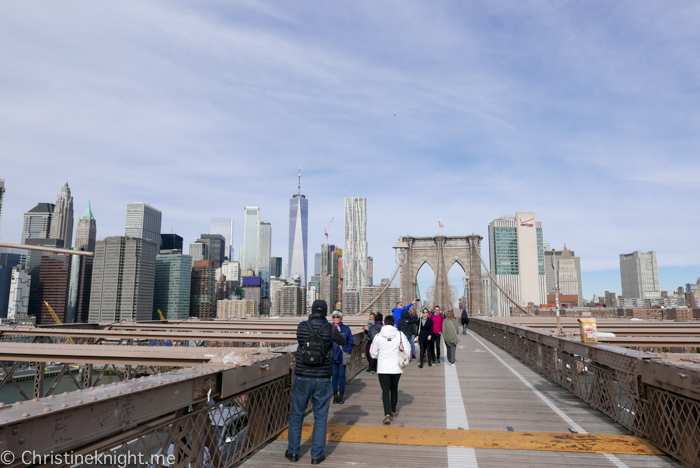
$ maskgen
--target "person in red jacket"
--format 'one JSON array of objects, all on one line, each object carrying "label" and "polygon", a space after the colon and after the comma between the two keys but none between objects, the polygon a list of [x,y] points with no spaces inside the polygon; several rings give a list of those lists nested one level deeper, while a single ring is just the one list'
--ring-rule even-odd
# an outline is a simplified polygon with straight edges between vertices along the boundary
[{"label": "person in red jacket", "polygon": [[434,310],[430,317],[433,323],[433,332],[432,339],[430,343],[430,352],[432,360],[436,362],[438,366],[441,365],[441,346],[442,326],[442,322],[445,316],[438,305],[434,305]]}]

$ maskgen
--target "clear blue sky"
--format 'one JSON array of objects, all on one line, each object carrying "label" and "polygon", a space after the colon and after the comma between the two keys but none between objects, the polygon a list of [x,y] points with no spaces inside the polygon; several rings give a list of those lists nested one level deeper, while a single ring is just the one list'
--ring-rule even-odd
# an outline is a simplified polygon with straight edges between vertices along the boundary
[{"label": "clear blue sky", "polygon": [[533,210],[544,224],[544,237],[558,250],[565,243],[582,258],[585,297],[608,290],[619,292],[619,253],[657,250],[663,289],[673,289],[700,276],[698,199],[700,174],[700,76],[700,5],[696,2],[585,1],[403,2],[291,2],[1,2],[0,11],[0,176],[7,184],[0,237],[19,242],[23,213],[39,202],[53,202],[67,177],[75,197],[77,217],[91,198],[100,237],[123,234],[126,202],[143,200],[163,210],[163,232],[173,230],[190,242],[208,229],[211,217],[234,217],[234,249],[242,242],[243,206],[260,206],[262,219],[272,222],[273,254],[287,259],[288,203],[296,188],[297,165],[302,164],[302,191],[309,199],[309,266],[324,239],[323,231],[334,216],[330,242],[343,244],[343,197],[360,196],[368,198],[368,240],[377,278],[390,276],[394,267],[392,247],[399,235],[435,235],[442,219],[445,235],[482,234],[495,217]]}]

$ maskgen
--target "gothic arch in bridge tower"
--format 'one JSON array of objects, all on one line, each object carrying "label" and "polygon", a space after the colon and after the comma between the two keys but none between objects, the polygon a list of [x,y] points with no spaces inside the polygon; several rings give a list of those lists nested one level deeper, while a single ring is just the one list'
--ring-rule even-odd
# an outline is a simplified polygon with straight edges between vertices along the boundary
[{"label": "gothic arch in bridge tower", "polygon": [[432,305],[437,304],[444,308],[451,301],[449,287],[448,272],[455,263],[459,263],[469,277],[468,302],[470,314],[475,314],[483,308],[483,302],[481,272],[481,265],[479,256],[482,237],[478,235],[469,236],[452,236],[419,237],[403,236],[399,239],[408,245],[405,262],[401,268],[401,298],[404,303],[408,303],[414,298],[417,287],[417,273],[426,262],[435,273],[435,281]]}]

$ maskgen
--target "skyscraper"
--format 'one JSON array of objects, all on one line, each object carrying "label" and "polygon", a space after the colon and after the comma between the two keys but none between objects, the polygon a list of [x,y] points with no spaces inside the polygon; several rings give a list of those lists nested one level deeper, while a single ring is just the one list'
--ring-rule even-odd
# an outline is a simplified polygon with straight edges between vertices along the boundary
[{"label": "skyscraper", "polygon": [[262,278],[261,291],[262,298],[269,298],[269,292],[270,271],[271,253],[271,224],[266,221],[259,222],[258,230],[257,253],[257,274]]},{"label": "skyscraper", "polygon": [[193,267],[191,271],[190,316],[205,320],[216,318],[217,305],[216,300],[216,262],[211,260],[203,260],[201,261],[193,262]]},{"label": "skyscraper", "polygon": [[9,300],[8,299],[7,319],[16,320],[20,321],[28,319],[28,311],[30,292],[31,277],[22,266],[15,266],[12,271]]},{"label": "skyscraper", "polygon": [[301,194],[300,187],[300,168],[299,170],[299,178],[298,193],[293,196],[290,201],[289,244],[288,268],[287,277],[299,276],[301,279],[301,284],[304,288],[307,283],[307,258],[308,236],[308,201],[305,196]]},{"label": "skyscraper", "polygon": [[362,287],[368,286],[367,237],[366,198],[345,197],[345,243],[343,249],[343,290],[357,290],[358,297]]},{"label": "skyscraper", "polygon": [[32,209],[24,214],[24,218],[23,229],[21,237],[21,243],[25,244],[27,239],[48,239],[50,235],[52,221],[55,205],[48,203],[39,203]]},{"label": "skyscraper", "polygon": [[72,245],[73,229],[74,221],[73,198],[67,181],[66,182],[58,195],[54,210],[50,233],[49,237],[51,238],[63,240],[64,248],[70,249]]},{"label": "skyscraper", "polygon": [[636,251],[631,254],[620,254],[620,266],[622,289],[622,295],[626,298],[649,299],[661,298],[658,270],[658,265],[655,251],[644,252]]},{"label": "skyscraper", "polygon": [[[574,251],[567,250],[566,244],[563,251],[556,251],[556,260],[558,263],[560,295],[571,295],[576,294],[578,297],[578,305],[583,305],[582,279],[581,270],[580,257],[576,256]],[[552,251],[545,247],[544,252],[545,256],[545,260],[544,264],[545,268],[546,283],[548,296],[555,293],[555,286],[554,269],[552,263]],[[553,303],[548,298],[547,303]],[[565,250],[568,255],[563,255]],[[545,241],[545,246],[549,243]]]},{"label": "skyscraper", "polygon": [[183,251],[183,238],[175,233],[168,234],[161,234],[161,239],[160,250],[178,250]]},{"label": "skyscraper", "polygon": [[82,250],[93,252],[95,251],[96,233],[96,221],[91,210],[91,205],[89,200],[85,211],[78,221],[76,232],[76,239],[75,250]]},{"label": "skyscraper", "polygon": [[[4,197],[5,189],[5,183],[4,179],[0,179],[0,227],[1,229],[2,210],[2,206]],[[1,235],[1,230],[0,233]]]},{"label": "skyscraper", "polygon": [[271,277],[281,278],[282,276],[282,258],[280,257],[271,257],[270,274]]},{"label": "skyscraper", "polygon": [[73,323],[76,318],[67,316],[67,311],[69,295],[69,288],[71,272],[72,255],[66,254],[60,254],[56,255],[46,255],[41,258],[40,275],[38,290],[38,308],[36,316],[36,323],[44,325],[55,323],[46,304],[49,304],[62,323]]},{"label": "skyscraper", "polygon": [[189,250],[188,252],[191,257],[193,262],[197,261],[201,261],[205,259],[205,245],[200,242],[189,243]]},{"label": "skyscraper", "polygon": [[216,262],[216,268],[219,268],[223,263],[225,258],[226,242],[224,236],[217,234],[202,234],[196,242],[202,244],[203,244],[203,260],[211,260]]},{"label": "skyscraper", "polygon": [[163,255],[156,255],[156,261],[153,312],[154,320],[159,317],[157,310],[161,311],[167,320],[185,320],[189,317],[192,271],[192,257],[180,253],[174,253]]},{"label": "skyscraper", "polygon": [[212,218],[211,221],[210,234],[219,234],[225,237],[225,252],[224,254],[225,260],[233,261],[233,249],[231,244],[233,237],[233,219],[229,218]]},{"label": "skyscraper", "polygon": [[154,293],[155,265],[159,242],[153,242],[140,238],[113,236],[96,242],[89,309],[89,323],[114,322],[126,320],[144,321],[152,319]]},{"label": "skyscraper", "polygon": [[257,250],[258,228],[260,212],[258,207],[249,206],[245,207],[244,224],[244,236],[243,249],[240,253],[241,269],[244,270],[251,268],[257,272]]},{"label": "skyscraper", "polygon": [[143,202],[129,202],[127,206],[126,223],[125,236],[144,239],[154,243],[159,247],[160,246],[161,224],[162,215],[161,211]]},{"label": "skyscraper", "polygon": [[321,267],[321,253],[315,253],[314,256],[314,271],[313,275],[320,275]]},{"label": "skyscraper", "polygon": [[[535,213],[527,212],[519,212],[513,217],[502,217],[491,222],[488,227],[489,231],[490,267],[492,273],[498,282],[509,294],[522,305],[533,303],[537,305],[546,303],[546,287],[542,227],[542,223],[536,221]],[[492,287],[492,306],[496,315],[509,316],[512,304],[504,296],[497,287]]]}]

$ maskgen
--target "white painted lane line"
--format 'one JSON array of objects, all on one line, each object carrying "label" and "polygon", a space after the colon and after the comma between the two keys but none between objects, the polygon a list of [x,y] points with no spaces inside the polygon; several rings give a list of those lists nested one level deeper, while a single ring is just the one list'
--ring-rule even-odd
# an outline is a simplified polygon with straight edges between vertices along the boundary
[{"label": "white painted lane line", "polygon": [[[469,426],[460,385],[457,372],[457,367],[450,366],[447,360],[443,360],[443,364],[445,372],[445,391],[446,413],[446,429],[461,429],[468,430]],[[475,449],[462,447],[447,447],[448,468],[478,468]],[[442,355],[447,356],[446,349],[443,341],[442,347],[443,351]]]},{"label": "white painted lane line", "polygon": [[[589,434],[581,426],[576,423],[567,415],[552,403],[549,399],[536,389],[523,377],[494,352],[475,336],[473,332],[469,331],[469,334],[508,369],[557,414],[569,424],[570,424],[572,428],[581,434]],[[602,454],[619,468],[630,468],[615,456],[616,455],[609,454]]]}]

